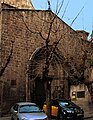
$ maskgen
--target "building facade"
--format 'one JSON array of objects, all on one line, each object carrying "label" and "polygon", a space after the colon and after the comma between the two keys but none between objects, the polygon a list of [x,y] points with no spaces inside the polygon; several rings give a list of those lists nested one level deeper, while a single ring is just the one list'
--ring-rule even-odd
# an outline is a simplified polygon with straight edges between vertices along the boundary
[{"label": "building facade", "polygon": [[[0,12],[0,64],[1,69],[5,66],[8,57],[9,57],[12,45],[11,40],[13,43],[13,50],[11,58],[0,79],[0,88],[1,104],[6,105],[6,102],[10,104],[7,105],[10,106],[16,102],[19,101],[25,101],[29,98],[30,101],[33,101],[42,106],[42,105],[46,98],[46,95],[45,82],[42,74],[44,69],[46,65],[46,55],[47,51],[46,46],[46,40],[48,40],[48,57],[51,58],[49,62],[49,68],[48,75],[51,82],[51,98],[68,98],[70,93],[69,94],[70,87],[69,89],[70,81],[74,79],[77,80],[77,75],[81,80],[81,69],[83,62],[85,62],[84,65],[88,68],[90,67],[92,62],[93,56],[93,44],[89,42],[86,40],[84,41],[79,34],[53,13],[52,11],[48,10],[45,11],[41,10],[35,10],[32,6],[32,4],[29,5],[28,3],[24,5],[18,4],[17,3],[17,8],[14,0],[14,3],[12,3],[2,2]],[[87,49],[87,57],[86,61],[84,61],[83,60],[84,54]],[[28,5],[32,7],[25,7],[23,6],[28,6]],[[73,76],[74,73],[74,78]]]}]

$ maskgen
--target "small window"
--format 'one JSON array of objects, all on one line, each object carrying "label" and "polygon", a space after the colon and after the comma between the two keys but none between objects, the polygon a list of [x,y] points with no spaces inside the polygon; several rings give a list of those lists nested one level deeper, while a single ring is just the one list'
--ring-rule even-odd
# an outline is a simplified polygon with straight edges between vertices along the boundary
[{"label": "small window", "polygon": [[14,86],[12,87],[16,86],[16,80],[11,80],[11,86]]},{"label": "small window", "polygon": [[77,93],[77,98],[85,98],[85,91],[80,91],[78,92]]}]

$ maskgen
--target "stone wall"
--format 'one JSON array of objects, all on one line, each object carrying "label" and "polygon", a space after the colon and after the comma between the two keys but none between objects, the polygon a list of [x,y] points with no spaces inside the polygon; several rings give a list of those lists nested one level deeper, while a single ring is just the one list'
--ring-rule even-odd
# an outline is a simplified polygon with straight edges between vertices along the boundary
[{"label": "stone wall", "polygon": [[[1,24],[2,28],[1,33],[1,60],[2,66],[4,66],[8,58],[11,47],[11,41],[14,41],[13,50],[13,54],[10,62],[5,70],[3,75],[0,79],[5,83],[4,88],[7,83],[9,87],[5,89],[7,89],[11,92],[7,93],[5,91],[4,97],[8,96],[7,97],[7,100],[12,101],[12,102],[25,100],[26,90],[27,69],[28,64],[30,59],[32,55],[36,50],[36,49],[40,48],[45,45],[45,41],[47,37],[48,33],[50,29],[51,21],[53,21],[53,22],[49,39],[50,40],[49,44],[52,45],[57,42],[59,41],[59,43],[57,47],[66,60],[72,67],[72,69],[76,69],[75,66],[79,67],[79,69],[83,62],[82,58],[84,54],[84,51],[87,50],[87,54],[88,56],[86,62],[86,67],[89,67],[91,63],[93,56],[93,51],[92,53],[93,46],[91,42],[91,44],[87,41],[83,41],[75,31],[59,18],[55,16],[52,12],[48,11],[42,11],[21,9],[17,9],[11,8],[12,9],[3,8],[2,11],[2,20]],[[52,85],[55,86],[60,84],[61,83],[57,80],[52,82]],[[63,71],[66,71],[66,76],[69,74],[66,65],[63,69]],[[65,86],[65,81],[64,81],[65,90],[68,92],[67,86],[68,88],[67,81]],[[80,74],[76,70],[76,74]],[[53,20],[54,16],[56,18]]]},{"label": "stone wall", "polygon": [[14,7],[21,8],[34,9],[34,8],[31,1],[29,0],[17,0],[19,1],[15,0],[1,0],[0,3],[2,3],[10,5]]}]

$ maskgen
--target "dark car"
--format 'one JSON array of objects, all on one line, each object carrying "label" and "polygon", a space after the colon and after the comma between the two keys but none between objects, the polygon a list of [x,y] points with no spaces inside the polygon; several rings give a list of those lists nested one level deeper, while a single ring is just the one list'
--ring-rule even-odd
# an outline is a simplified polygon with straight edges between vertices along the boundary
[{"label": "dark car", "polygon": [[[57,99],[55,100],[51,100],[51,117],[55,117],[59,119],[57,120],[71,120],[74,119],[72,120],[80,119],[78,120],[83,120],[84,116],[84,112],[82,108],[81,108],[75,104],[70,100],[62,99]],[[46,102],[43,107],[43,108],[46,113]]]}]

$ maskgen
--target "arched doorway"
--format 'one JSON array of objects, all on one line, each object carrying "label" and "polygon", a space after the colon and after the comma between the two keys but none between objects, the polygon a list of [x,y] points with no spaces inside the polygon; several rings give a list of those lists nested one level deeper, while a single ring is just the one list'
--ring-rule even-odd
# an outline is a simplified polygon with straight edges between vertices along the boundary
[{"label": "arched doorway", "polygon": [[[41,108],[43,104],[46,99],[46,92],[45,88],[44,83],[45,82],[42,76],[43,70],[45,65],[46,59],[46,47],[42,47],[42,48],[37,49],[34,53],[29,61],[29,65],[28,74],[30,82],[31,99],[32,101],[36,103],[37,103]],[[65,59],[64,58],[62,54],[57,47],[54,52],[52,54],[52,58],[50,62],[49,69],[49,74],[48,78],[52,80],[51,85],[51,95],[53,99],[54,95],[52,94],[56,91],[55,90],[57,91],[55,92],[59,92],[59,96],[58,93],[56,94],[58,95],[54,97],[61,97],[62,96],[64,92],[63,93],[64,85],[64,81],[63,76],[64,78],[64,73],[63,64]],[[50,54],[52,50],[52,46],[49,46],[49,52],[48,50],[49,54]]]}]

